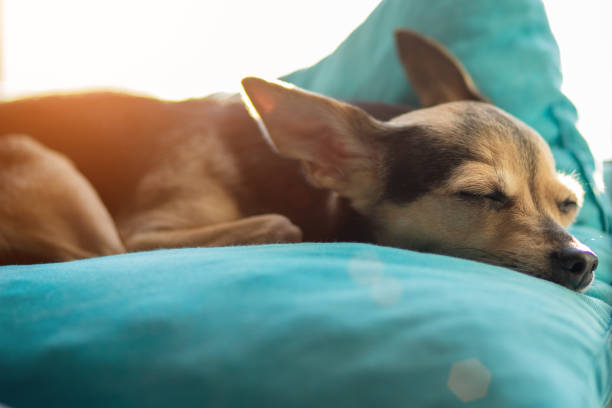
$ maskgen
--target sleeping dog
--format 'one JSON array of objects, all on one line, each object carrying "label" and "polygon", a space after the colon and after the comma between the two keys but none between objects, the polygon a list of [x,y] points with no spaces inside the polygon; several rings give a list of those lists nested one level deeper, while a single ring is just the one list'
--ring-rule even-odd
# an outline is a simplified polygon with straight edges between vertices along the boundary
[{"label": "sleeping dog", "polygon": [[408,112],[401,107],[372,104],[349,104],[280,83],[249,77],[242,81],[247,108],[239,95],[214,95],[203,99],[171,102],[117,93],[98,93],[37,97],[0,104],[0,231],[0,264],[50,262],[150,249],[192,246],[215,246],[307,241],[347,241],[368,242],[467,258],[504,266],[583,292],[591,282],[598,261],[594,253],[564,229],[573,221],[584,197],[580,185],[573,178],[556,172],[552,154],[543,139],[530,127],[486,101],[457,60],[435,42],[413,32],[400,29],[396,34],[399,56],[424,108]]}]

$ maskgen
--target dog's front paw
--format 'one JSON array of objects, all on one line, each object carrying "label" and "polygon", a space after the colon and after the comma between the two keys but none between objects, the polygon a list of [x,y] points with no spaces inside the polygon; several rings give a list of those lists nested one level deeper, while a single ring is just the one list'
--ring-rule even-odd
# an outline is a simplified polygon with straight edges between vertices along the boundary
[{"label": "dog's front paw", "polygon": [[301,229],[290,221],[286,216],[274,214],[260,216],[262,222],[260,225],[258,238],[256,243],[294,243],[302,241],[303,234]]}]

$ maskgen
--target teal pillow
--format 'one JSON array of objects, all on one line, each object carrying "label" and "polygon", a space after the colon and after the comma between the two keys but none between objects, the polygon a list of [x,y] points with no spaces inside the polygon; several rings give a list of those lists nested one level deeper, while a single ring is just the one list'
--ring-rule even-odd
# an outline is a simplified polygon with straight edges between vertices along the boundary
[{"label": "teal pillow", "polygon": [[417,99],[406,78],[396,54],[392,32],[398,28],[409,28],[435,39],[448,48],[465,66],[482,92],[497,105],[521,119],[539,131],[552,148],[559,169],[579,174],[587,193],[585,203],[576,223],[591,226],[610,232],[610,211],[608,201],[596,189],[593,181],[594,161],[587,144],[575,128],[576,109],[560,91],[561,79],[559,52],[549,27],[543,5],[540,0],[472,0],[468,1],[448,0],[384,0],[367,19],[330,55],[312,67],[295,72],[282,78],[303,88],[345,100],[369,100],[417,105]]},{"label": "teal pillow", "polygon": [[612,191],[612,161],[606,161],[604,164],[604,180],[605,188],[607,192],[612,204],[612,195],[610,195],[610,191]]},{"label": "teal pillow", "polygon": [[[501,268],[453,258],[362,244],[300,244],[224,248],[169,250],[110,257],[60,264],[0,268],[0,402],[19,408],[50,406],[73,407],[389,407],[515,407],[602,408],[612,394],[612,287],[599,280],[585,296],[555,284]],[[612,252],[608,237],[592,243],[606,269],[605,282],[611,281]]]}]

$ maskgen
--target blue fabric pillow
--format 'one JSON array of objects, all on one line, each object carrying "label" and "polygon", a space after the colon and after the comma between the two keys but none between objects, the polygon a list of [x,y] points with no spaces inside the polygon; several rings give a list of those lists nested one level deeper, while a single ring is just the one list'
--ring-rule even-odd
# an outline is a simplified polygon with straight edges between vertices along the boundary
[{"label": "blue fabric pillow", "polygon": [[593,181],[594,161],[587,144],[575,128],[576,109],[560,91],[561,73],[558,48],[550,30],[543,5],[540,0],[472,0],[468,1],[446,0],[384,0],[376,9],[332,54],[312,67],[295,72],[282,78],[304,88],[344,100],[370,100],[417,105],[417,98],[409,84],[396,54],[392,33],[396,28],[409,28],[435,39],[448,48],[464,65],[483,94],[500,107],[513,114],[539,131],[552,148],[559,169],[579,174],[587,193],[585,203],[576,223],[591,226],[610,232],[610,211],[608,202],[601,192],[597,192]]},{"label": "blue fabric pillow", "polygon": [[612,191],[612,161],[608,161],[604,163],[604,178],[605,188],[608,193],[608,195],[610,199],[611,205],[612,203],[612,195],[610,195],[610,191]]},{"label": "blue fabric pillow", "polygon": [[[463,407],[509,407],[602,408],[612,393],[612,287],[599,280],[586,296],[551,283],[505,269],[459,259],[362,244],[301,244],[147,252],[59,264],[0,268],[0,402],[17,407],[61,406],[66,407],[202,407],[309,407],[320,406],[375,407]],[[609,237],[593,243],[609,273],[612,260]]]}]

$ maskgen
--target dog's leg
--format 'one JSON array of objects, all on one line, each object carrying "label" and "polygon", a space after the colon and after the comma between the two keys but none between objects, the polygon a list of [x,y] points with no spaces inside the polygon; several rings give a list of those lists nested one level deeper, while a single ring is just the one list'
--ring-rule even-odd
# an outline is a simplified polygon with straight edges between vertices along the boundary
[{"label": "dog's leg", "polygon": [[209,247],[218,246],[243,245],[274,243],[289,243],[300,242],[302,238],[302,231],[287,218],[281,215],[273,214],[265,214],[203,227],[137,232],[124,239],[128,250],[133,251],[167,248],[203,246]]},{"label": "dog's leg", "polygon": [[125,252],[114,223],[106,208],[91,185],[65,157],[45,147],[28,136],[18,135],[0,136],[0,264],[32,263],[62,261]]}]

